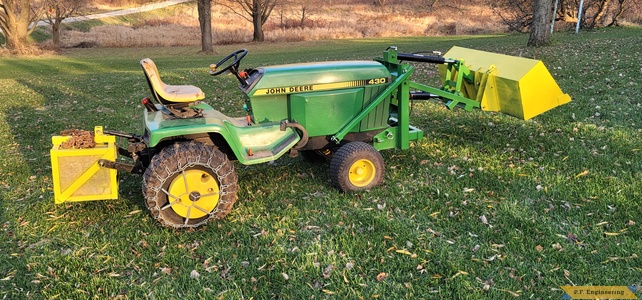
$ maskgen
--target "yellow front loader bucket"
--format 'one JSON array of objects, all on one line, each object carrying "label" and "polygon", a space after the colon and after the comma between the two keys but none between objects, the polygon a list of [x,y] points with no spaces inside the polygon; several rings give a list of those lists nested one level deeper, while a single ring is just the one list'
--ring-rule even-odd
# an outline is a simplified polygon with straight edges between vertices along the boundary
[{"label": "yellow front loader bucket", "polygon": [[[563,93],[547,69],[541,61],[537,60],[499,54],[459,47],[453,47],[443,56],[461,61],[470,72],[469,78],[473,78],[473,81],[462,80],[461,90],[462,96],[479,102],[482,110],[501,112],[525,120],[529,119],[558,106],[570,102],[571,98],[568,94]],[[447,76],[455,77],[457,72],[448,72],[446,65],[439,65],[442,82],[452,80]]]}]

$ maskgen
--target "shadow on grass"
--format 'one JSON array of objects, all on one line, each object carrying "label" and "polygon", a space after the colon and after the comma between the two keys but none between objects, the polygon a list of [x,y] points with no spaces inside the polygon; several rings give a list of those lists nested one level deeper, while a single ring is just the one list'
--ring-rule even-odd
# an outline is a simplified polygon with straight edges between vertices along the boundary
[{"label": "shadow on grass", "polygon": [[[51,182],[51,170],[49,158],[49,151],[51,147],[51,137],[69,129],[81,129],[93,131],[93,127],[99,125],[114,129],[121,128],[135,127],[135,122],[140,118],[138,104],[128,99],[119,99],[115,101],[110,97],[106,97],[103,92],[96,92],[102,84],[92,85],[87,83],[101,82],[99,78],[92,75],[66,75],[61,78],[55,77],[48,81],[20,79],[16,81],[40,97],[42,101],[36,105],[15,105],[5,111],[5,115],[14,121],[7,121],[11,128],[12,135],[22,152],[23,161],[32,170],[27,172],[39,178],[46,178],[49,186]],[[119,178],[121,189],[121,199],[142,199],[140,188],[140,176],[120,173]],[[53,195],[47,192],[45,198],[38,201],[45,201],[49,207],[53,202]],[[140,209],[144,209],[143,201],[133,201]],[[88,203],[77,203],[76,206],[87,207]],[[62,205],[53,207],[56,209],[65,207]],[[109,206],[108,201],[101,205]],[[131,81],[128,77],[122,81]],[[51,192],[51,185],[47,189]],[[28,68],[28,64],[23,67]],[[132,87],[129,91],[136,88]]]},{"label": "shadow on grass", "polygon": [[[65,58],[45,59],[35,61],[16,57],[4,58],[0,63],[5,71],[0,76],[0,78],[22,80],[23,83],[30,83],[26,80],[43,77],[52,79],[52,82],[59,78],[64,78],[76,76],[89,76],[98,74],[113,73],[119,71],[119,65],[114,65],[106,66],[104,61],[100,59],[90,60],[74,60]],[[68,86],[62,84],[62,87],[74,88],[81,88],[74,85],[73,82],[67,82]],[[131,65],[122,65],[123,70],[131,70]]]}]

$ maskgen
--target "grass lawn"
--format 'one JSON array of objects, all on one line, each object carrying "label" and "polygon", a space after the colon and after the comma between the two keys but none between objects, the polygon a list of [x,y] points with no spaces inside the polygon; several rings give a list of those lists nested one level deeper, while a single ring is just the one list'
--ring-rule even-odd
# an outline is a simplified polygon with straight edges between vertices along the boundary
[{"label": "grass lawn", "polygon": [[[198,48],[74,49],[60,55],[38,58],[0,58],[0,248],[0,299],[154,298],[158,299],[371,298],[394,299],[440,298],[453,299],[562,298],[562,285],[642,285],[642,220],[641,195],[642,77],[642,28],[618,28],[578,34],[556,33],[554,46],[535,49],[525,48],[525,35],[351,40],[221,46],[215,56],[196,54]],[[154,59],[166,83],[199,85],[206,93],[208,102],[230,116],[242,116],[242,97],[233,76],[209,77],[208,65],[240,47],[247,47],[250,51],[242,67],[311,61],[354,59],[370,60],[392,44],[402,51],[447,50],[453,45],[542,59],[572,102],[526,122],[498,113],[445,109],[440,102],[415,102],[410,123],[425,130],[427,137],[406,151],[382,151],[386,164],[385,184],[373,190],[346,195],[330,187],[327,165],[304,162],[301,158],[283,158],[273,163],[248,167],[235,163],[239,179],[239,200],[227,218],[192,232],[161,228],[148,214],[142,200],[140,176],[120,173],[120,200],[54,205],[49,152],[52,136],[67,128],[92,129],[96,125],[141,134],[141,99],[150,94],[138,61],[146,56]],[[414,80],[435,84],[433,65],[418,66]]]}]

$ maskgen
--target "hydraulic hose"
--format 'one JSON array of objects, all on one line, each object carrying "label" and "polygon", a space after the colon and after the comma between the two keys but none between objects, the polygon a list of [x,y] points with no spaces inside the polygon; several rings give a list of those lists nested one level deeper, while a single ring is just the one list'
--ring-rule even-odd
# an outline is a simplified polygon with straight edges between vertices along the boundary
[{"label": "hydraulic hose", "polygon": [[441,64],[452,63],[456,62],[456,60],[448,59],[445,58],[440,56],[432,56],[419,54],[409,53],[398,53],[397,56],[399,60],[407,61],[422,62],[437,64]]}]

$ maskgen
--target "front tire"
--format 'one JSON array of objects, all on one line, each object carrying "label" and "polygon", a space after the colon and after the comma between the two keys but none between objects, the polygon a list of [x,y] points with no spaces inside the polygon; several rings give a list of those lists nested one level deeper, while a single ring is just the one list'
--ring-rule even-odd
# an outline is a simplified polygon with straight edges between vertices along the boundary
[{"label": "front tire", "polygon": [[359,191],[369,189],[382,183],[384,175],[384,169],[385,167],[383,159],[379,152],[371,145],[362,142],[351,142],[341,147],[333,156],[330,165],[330,175],[333,185],[345,192]]},{"label": "front tire", "polygon": [[176,228],[194,228],[204,224],[211,220],[224,218],[231,210],[237,199],[237,176],[231,163],[225,155],[213,146],[192,142],[187,143],[177,143],[163,149],[153,157],[149,166],[143,176],[143,193],[146,199],[146,205],[152,216],[164,226]]}]

